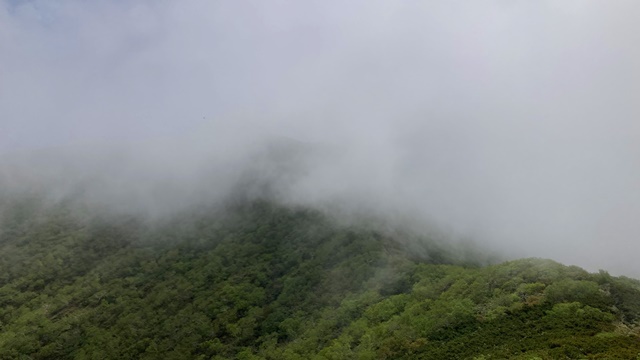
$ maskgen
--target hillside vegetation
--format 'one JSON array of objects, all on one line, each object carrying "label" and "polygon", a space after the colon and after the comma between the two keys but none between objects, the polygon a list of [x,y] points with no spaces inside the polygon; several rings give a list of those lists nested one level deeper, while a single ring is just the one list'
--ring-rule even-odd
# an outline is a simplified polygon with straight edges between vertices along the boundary
[{"label": "hillside vegetation", "polygon": [[46,206],[37,196],[3,199],[0,229],[0,359],[476,359],[640,359],[640,282],[624,277],[614,277],[603,271],[593,274],[576,267],[568,267],[549,260],[526,259],[485,266],[483,260],[471,261],[441,242],[367,224],[339,225],[320,212],[261,201],[244,202],[223,207],[185,211],[160,221],[149,221],[136,216],[93,211],[69,203]]}]

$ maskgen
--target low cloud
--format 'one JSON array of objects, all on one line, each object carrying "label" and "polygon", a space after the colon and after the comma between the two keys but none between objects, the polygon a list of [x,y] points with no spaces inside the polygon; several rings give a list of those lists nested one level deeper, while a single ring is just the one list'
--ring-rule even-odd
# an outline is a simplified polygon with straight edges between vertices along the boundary
[{"label": "low cloud", "polygon": [[[27,165],[33,177],[55,177],[69,189],[76,185],[51,149],[58,149],[84,179],[107,182],[104,199],[137,198],[138,205],[154,208],[196,201],[204,190],[223,193],[234,185],[232,180],[249,164],[261,164],[256,152],[266,143],[294,141],[293,149],[311,148],[299,162],[300,170],[281,195],[288,201],[313,205],[341,200],[383,212],[403,212],[436,223],[514,256],[542,256],[594,269],[603,268],[637,277],[640,273],[635,256],[640,250],[640,124],[640,33],[635,29],[640,7],[635,1],[575,1],[553,2],[460,1],[418,2],[355,1],[268,2],[150,1],[0,0],[0,148],[7,163],[26,156],[39,165]],[[161,203],[149,184],[163,184],[163,193],[177,196]],[[5,166],[5,177],[16,177],[16,169]],[[220,179],[213,185],[202,184],[203,179]]]}]

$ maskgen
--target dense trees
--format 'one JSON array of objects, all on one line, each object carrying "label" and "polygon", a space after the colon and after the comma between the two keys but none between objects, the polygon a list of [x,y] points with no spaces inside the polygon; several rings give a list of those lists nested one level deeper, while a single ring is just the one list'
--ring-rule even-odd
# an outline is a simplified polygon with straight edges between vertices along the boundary
[{"label": "dense trees", "polygon": [[365,225],[338,225],[314,210],[286,207],[259,201],[236,204],[226,208],[196,209],[153,222],[134,216],[87,211],[71,204],[45,205],[38,197],[3,199],[0,222],[0,357],[8,359],[139,359],[394,359],[398,358],[521,359],[595,358],[634,359],[640,352],[637,321],[640,313],[640,283],[634,279],[613,277],[605,272],[594,274],[547,260],[525,259],[482,267],[460,259],[455,251],[442,244],[425,238],[412,241],[408,250],[406,238]]}]

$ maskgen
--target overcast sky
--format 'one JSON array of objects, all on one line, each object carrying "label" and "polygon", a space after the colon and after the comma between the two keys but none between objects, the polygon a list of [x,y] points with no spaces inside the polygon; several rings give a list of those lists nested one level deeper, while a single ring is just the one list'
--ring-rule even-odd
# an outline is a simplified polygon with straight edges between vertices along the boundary
[{"label": "overcast sky", "polygon": [[594,270],[601,268],[640,277],[640,85],[640,3],[634,0],[600,1],[579,0],[551,1],[375,1],[45,0],[0,0],[0,152],[9,153],[77,144],[175,142],[161,153],[145,149],[167,171],[180,172],[200,153],[238,154],[257,137],[283,136],[334,147],[334,157],[314,164],[307,177],[290,190],[301,201],[314,202],[329,198],[364,197],[373,206],[407,210],[515,255],[548,257]]}]

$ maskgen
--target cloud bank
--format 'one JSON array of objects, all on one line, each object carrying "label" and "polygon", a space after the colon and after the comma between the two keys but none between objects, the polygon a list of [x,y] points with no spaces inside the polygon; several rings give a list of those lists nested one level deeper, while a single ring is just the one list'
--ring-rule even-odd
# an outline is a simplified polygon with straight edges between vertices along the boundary
[{"label": "cloud bank", "polygon": [[[593,269],[606,268],[622,274],[640,275],[636,259],[640,246],[640,36],[637,26],[640,7],[636,1],[440,1],[418,2],[356,1],[240,1],[0,0],[0,151],[10,158],[39,149],[119,149],[106,167],[85,150],[67,150],[78,164],[92,164],[103,178],[117,179],[115,189],[132,189],[146,199],[144,184],[163,182],[183,188],[202,189],[194,184],[203,172],[234,173],[238,161],[255,161],[256,144],[274,136],[295,139],[325,149],[307,165],[286,196],[292,201],[313,204],[340,198],[376,208],[405,211],[441,224],[515,256],[543,256]],[[55,171],[59,164],[42,156],[34,171]]]}]

